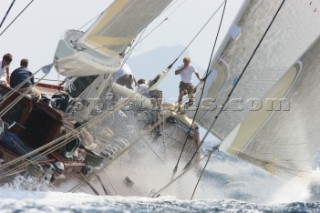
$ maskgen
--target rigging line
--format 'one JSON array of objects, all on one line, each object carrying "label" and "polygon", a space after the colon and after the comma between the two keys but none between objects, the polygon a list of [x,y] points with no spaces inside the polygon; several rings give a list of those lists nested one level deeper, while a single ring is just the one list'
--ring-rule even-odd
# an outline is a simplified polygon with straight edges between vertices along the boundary
[{"label": "rigging line", "polygon": [[191,40],[187,45],[181,52],[178,56],[174,61],[173,63],[172,61],[172,65],[171,63],[168,68],[171,69],[171,68],[182,55],[191,45],[194,41],[199,35],[203,30],[210,22],[216,14],[224,4],[224,2],[222,2],[215,12],[210,16],[210,17],[200,29],[197,33]]},{"label": "rigging line", "polygon": [[[153,197],[158,197],[160,193],[166,189],[175,182],[182,177],[195,166],[196,166],[198,162],[197,163],[193,163],[190,167],[185,170],[181,171],[181,173],[177,176],[169,181],[167,184],[162,187],[151,196],[151,197],[155,198]],[[198,161],[200,162],[205,159],[206,156],[204,156]]]},{"label": "rigging line", "polygon": [[[40,157],[46,155],[59,148],[79,136],[76,135],[75,132],[71,132],[66,134],[65,134],[43,146],[40,147],[18,158],[0,166],[1,168],[8,166],[12,165],[15,162],[21,161],[32,155],[36,153],[36,155],[38,151],[42,151],[47,147],[51,147],[40,154],[42,155],[38,155],[29,160],[37,160],[39,156]],[[26,165],[24,162],[24,166],[27,166],[28,162],[27,163]],[[22,164],[18,164],[21,166],[22,166]]]},{"label": "rigging line", "polygon": [[165,164],[164,160],[162,160],[158,153],[154,150],[150,143],[146,140],[144,136],[142,136],[142,138],[145,142],[149,148],[156,156],[161,162],[164,166]]},{"label": "rigging line", "polygon": [[[171,16],[173,14],[179,9],[180,9],[180,8],[186,1],[187,0],[183,0],[181,4],[180,2],[180,6],[179,4],[167,17]],[[179,1],[174,2],[176,3]],[[172,6],[173,6],[173,5],[172,4]]]},{"label": "rigging line", "polygon": [[156,26],[142,38],[140,42],[135,45],[135,46],[142,42],[148,37],[158,28],[166,21],[168,21],[170,16],[178,10],[186,1],[187,0],[185,0],[176,8],[174,9],[176,10],[174,10],[164,19]]},{"label": "rigging line", "polygon": [[[22,168],[25,167],[32,162],[30,161],[33,160],[37,160],[42,156],[44,156],[61,147],[77,137],[76,135],[71,135],[75,133],[74,132],[70,132],[52,141],[47,144],[36,149],[22,156],[8,162],[2,165],[0,165],[0,169],[1,168],[5,167],[6,168],[20,161],[22,161],[26,159],[30,156],[34,154],[37,154],[37,156],[33,157],[28,161],[23,161],[25,162],[21,164],[20,162],[19,166]],[[51,147],[40,154],[39,156],[37,152],[42,151],[47,147]],[[7,172],[14,171],[16,167],[15,167],[10,170]],[[4,174],[0,175],[3,176],[3,175]]]},{"label": "rigging line", "polygon": [[140,34],[136,44],[132,46],[129,50],[127,54],[125,54],[125,57],[122,64],[121,68],[121,70],[123,66],[127,61],[132,53],[134,49],[137,45],[141,39],[146,30],[148,26],[144,28],[141,34]]},{"label": "rigging line", "polygon": [[[227,96],[227,99],[225,100],[220,108],[219,112],[218,112],[210,126],[206,132],[198,147],[196,151],[189,162],[188,163],[193,160],[193,159],[198,152],[201,146],[204,142],[204,141],[215,124],[218,118],[223,111],[225,106],[230,99],[233,92],[240,81],[247,68],[251,62],[254,56],[259,48],[265,37],[275,20],[280,11],[286,0],[283,0],[281,4],[276,12],[267,28],[256,47],[251,55],[249,59],[238,78],[238,79],[235,83],[235,84]],[[221,145],[218,145],[217,148]]]},{"label": "rigging line", "polygon": [[[226,54],[228,54],[229,51],[232,47],[232,45],[227,45],[227,46],[224,50],[222,54],[221,54],[219,58],[223,58]],[[256,6],[255,4],[255,8],[252,10],[259,11],[257,10],[261,9],[261,2],[259,2],[259,4],[258,2]],[[250,25],[246,24],[248,25],[245,25],[241,27],[241,31],[244,32],[248,29]],[[235,55],[229,60],[231,61],[237,56]],[[238,38],[237,40],[232,41],[235,43],[239,42]],[[211,70],[209,74],[212,72]]]},{"label": "rigging line", "polygon": [[[123,105],[127,103],[127,101],[131,99],[132,99],[135,94],[132,95],[128,97],[129,98],[123,101],[120,101],[115,105],[114,110],[112,113],[110,111],[106,111],[101,114],[98,116],[96,116],[79,127],[75,129],[71,132],[61,136],[58,138],[50,142],[45,145],[38,148],[20,157],[19,157],[12,161],[6,163],[2,165],[0,165],[0,168],[7,167],[9,167],[13,162],[22,160],[29,156],[33,154],[35,154],[39,151],[43,150],[47,147],[49,147],[55,144],[55,143],[59,143],[61,140],[65,140],[67,144],[67,141],[72,138],[68,138],[69,136],[73,137],[75,137],[71,135],[77,133],[76,131],[78,131],[87,126],[94,123],[98,119],[102,117],[106,118],[119,110]],[[158,124],[162,122],[163,121],[158,121],[154,126],[150,127],[150,131],[151,130],[157,126]],[[130,144],[125,150],[129,149],[133,144]],[[64,145],[62,144],[57,144],[55,148],[60,145]],[[122,154],[120,152],[120,155],[115,157],[119,158],[118,157]],[[114,158],[110,163],[113,162]],[[135,141],[138,142],[138,141],[139,140]]]},{"label": "rigging line", "polygon": [[[178,2],[179,2],[179,0],[175,0],[177,1],[172,2],[169,6],[162,11],[162,13],[166,12],[168,10],[172,7]],[[184,0],[184,1],[185,1],[186,0]]]},{"label": "rigging line", "polygon": [[4,15],[3,19],[0,24],[0,28],[1,28],[8,15],[16,0],[13,0],[11,4],[6,12],[5,17]]},{"label": "rigging line", "polygon": [[[181,52],[177,57],[168,67],[168,69],[171,69],[172,67],[176,62],[183,54],[191,45],[194,41],[199,35],[203,30],[210,22],[216,14],[220,9],[223,6],[224,2],[222,2],[218,8],[210,17],[200,29],[187,45]],[[103,46],[99,47],[94,48],[94,50],[99,49],[105,47]]]},{"label": "rigging line", "polygon": [[[209,70],[211,66],[212,62],[212,60],[214,53],[217,43],[220,33],[220,29],[221,30],[224,17],[226,7],[227,3],[227,0],[225,0],[225,2],[223,10],[220,21],[216,37],[214,43],[212,52],[211,52],[209,64],[207,69],[206,74],[204,78],[206,79],[208,75],[210,72]],[[206,81],[204,81],[203,90],[202,88],[201,97],[202,98],[203,93]]]},{"label": "rigging line", "polygon": [[[132,53],[134,49],[138,44],[142,43],[142,41],[152,33],[156,28],[160,27],[160,26],[163,22],[167,20],[167,18],[164,20],[154,28],[144,37],[142,37],[146,30],[150,24],[144,28],[141,34],[140,34],[138,39],[136,43],[131,47],[126,55],[125,59],[123,60],[125,64],[126,62]],[[163,13],[175,4],[177,1],[175,2],[168,7],[159,14],[160,16]],[[95,50],[98,49],[105,47],[103,46],[94,48]],[[123,67],[119,68],[122,69],[122,68]],[[187,0],[183,0],[185,1]]]},{"label": "rigging line", "polygon": [[[149,32],[147,32],[149,33],[145,36],[143,38],[141,33],[140,41],[139,41],[132,47],[134,48],[139,44],[143,42],[143,40],[144,40],[152,33],[158,28],[166,21],[169,19],[166,18],[163,20]],[[147,27],[143,30],[145,31],[147,28]]]},{"label": "rigging line", "polygon": [[[222,27],[223,20],[227,3],[227,0],[225,0],[222,2],[224,5],[222,13],[220,20],[219,26],[215,39],[213,47],[211,53],[209,62],[206,73],[203,85],[200,96],[195,113],[188,131],[187,134],[189,134],[195,121],[196,116],[198,112],[204,92],[204,90],[206,82],[207,75],[209,71],[211,64],[211,60],[213,56],[215,49],[218,37],[219,37],[221,27]],[[188,136],[185,140],[185,141],[182,148],[176,165],[173,171],[174,173],[177,171],[180,160],[182,156],[182,153],[184,149],[188,139]]]},{"label": "rigging line", "polygon": [[[162,122],[164,122],[164,120],[160,120],[153,125],[154,126],[149,127],[146,129],[139,131],[137,135],[129,145],[125,148],[114,155],[110,161],[107,161],[105,165],[100,169],[98,169],[94,171],[88,176],[88,180],[92,175],[100,171],[105,168],[111,164],[115,161],[125,153],[132,147],[139,142],[142,136],[150,132],[158,126]],[[70,188],[69,192],[73,192],[79,188],[85,183],[83,182],[76,184],[71,190]],[[170,116],[168,114],[167,116],[162,119],[165,119]]]},{"label": "rigging line", "polygon": [[99,175],[97,173],[96,176],[98,179],[105,193],[105,195],[106,195],[110,194],[108,193],[106,188],[103,183]]},{"label": "rigging line", "polygon": [[0,36],[2,36],[6,31],[16,20],[30,5],[35,1],[33,0],[31,0],[24,8],[10,23],[9,24],[1,33]]},{"label": "rigging line", "polygon": [[[150,24],[148,24],[148,26],[146,26],[140,36],[140,40],[139,38],[140,41],[136,42],[136,44],[131,48],[129,49],[133,49],[139,44],[147,37],[155,30],[159,27],[160,27],[161,24],[167,20],[167,18],[165,19],[150,31],[146,36],[142,38],[142,37],[144,33]],[[176,1],[172,4],[170,5],[157,16],[160,16],[162,14],[176,3],[179,1],[180,0]],[[94,48],[94,50],[104,48],[104,46],[100,46],[102,47],[98,47]],[[185,1],[187,0],[183,0]],[[127,58],[126,60],[128,60]]]},{"label": "rigging line", "polygon": [[217,150],[214,149],[212,150],[211,150],[208,157],[204,167],[202,170],[197,182],[192,194],[191,198],[190,199],[192,200],[195,194],[197,188],[200,181],[207,166],[213,152]]},{"label": "rigging line", "polygon": [[62,80],[57,80],[51,79],[41,78],[43,79],[39,78],[34,78],[35,80],[39,80],[39,79],[47,81],[60,82],[62,82]]},{"label": "rigging line", "polygon": [[87,22],[79,28],[78,29],[80,32],[81,30],[82,29],[96,19],[102,15],[106,10],[107,9],[104,10],[94,17]]},{"label": "rigging line", "polygon": [[[16,158],[1,165],[0,166],[1,169],[5,169],[8,168],[13,165],[19,163],[19,165],[15,167],[14,167],[8,171],[7,172],[13,171],[18,167],[22,168],[27,166],[27,165],[31,163],[31,160],[36,160],[40,158],[42,156],[47,155],[49,151],[47,150],[44,151],[46,152],[42,152],[41,155],[36,156],[29,159],[27,158],[30,157],[35,154],[37,155],[38,153],[36,152],[42,151],[47,147],[49,147],[53,145],[55,146],[59,146],[61,144],[56,144],[60,142],[61,138],[67,138],[67,136],[65,135],[62,136],[45,145],[33,150],[30,152]],[[5,174],[1,174],[1,177],[6,174],[8,173],[3,173]],[[65,143],[69,142],[70,141],[66,141]],[[53,149],[53,147],[49,148],[52,149]],[[70,132],[69,135],[71,135]],[[58,148],[60,147],[55,147]],[[69,139],[65,139],[67,140]]]},{"label": "rigging line", "polygon": [[19,89],[36,74],[41,71],[43,67],[42,67],[39,69],[34,73],[18,85],[7,93],[2,97],[2,102],[5,101],[13,94]]},{"label": "rigging line", "polygon": [[[144,40],[145,39],[158,28],[166,21],[167,21],[169,16],[170,16],[184,4],[186,0],[185,0],[175,9],[163,20],[149,32],[148,33],[146,36],[142,37],[146,30],[150,24],[144,28],[143,32],[140,34],[139,38],[135,44],[134,44],[132,48],[129,49],[131,50],[127,55],[126,53],[126,58],[124,59],[124,63],[126,62],[132,53],[132,52],[136,46],[143,42]],[[173,3],[173,4],[170,5],[164,10],[158,15],[160,16],[162,14],[179,1],[180,0],[178,0]]]},{"label": "rigging line", "polygon": [[117,196],[119,194],[112,183],[107,172],[105,168],[103,170],[109,182],[109,183],[116,194]]},{"label": "rigging line", "polygon": [[[18,91],[18,89],[22,88],[23,85],[28,81],[37,73],[43,70],[45,68],[43,67],[42,67],[34,73],[29,77],[18,85],[4,96],[2,100],[3,101],[5,101],[9,99],[14,93]],[[0,111],[0,117],[1,117],[6,113],[17,103],[29,92],[30,92],[34,85],[33,86],[24,92],[23,91],[22,95],[15,99],[10,104]],[[46,77],[49,73],[46,73],[42,78]],[[36,82],[37,84],[41,79]]]}]

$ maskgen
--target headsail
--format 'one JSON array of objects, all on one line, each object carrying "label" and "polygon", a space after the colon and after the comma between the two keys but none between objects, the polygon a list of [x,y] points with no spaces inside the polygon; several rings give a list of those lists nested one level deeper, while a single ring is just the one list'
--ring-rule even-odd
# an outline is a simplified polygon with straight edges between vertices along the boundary
[{"label": "headsail", "polygon": [[[305,53],[299,62],[292,66],[272,88],[265,97],[270,102],[264,101],[261,105],[261,109],[254,111],[242,122],[238,126],[228,143],[222,143],[221,149],[259,166],[274,174],[283,175],[291,175],[308,176],[312,168],[312,164],[315,156],[320,147],[319,142],[320,123],[319,118],[320,114],[319,107],[319,94],[320,64],[318,57],[320,54],[320,35],[317,41],[310,50]],[[281,98],[286,97],[286,99]]]},{"label": "headsail", "polygon": [[86,33],[75,31],[68,31],[65,36],[65,39],[60,41],[55,55],[55,65],[60,74],[67,76],[79,76],[109,73],[119,70],[121,65],[122,55],[133,40],[137,35],[165,9],[172,0],[116,0],[99,18]]},{"label": "headsail", "polygon": [[[319,35],[320,29],[320,16],[319,12],[313,12],[320,4],[320,0],[314,1],[310,6],[309,2],[297,0],[291,0],[284,3],[256,53],[253,57],[242,78],[235,89],[228,103],[211,130],[218,137],[223,139],[241,122],[250,114],[251,104],[262,99],[265,95],[273,86],[287,71],[310,47],[316,40]],[[219,111],[222,104],[245,66],[267,29],[281,4],[281,1],[260,1],[252,0],[249,4],[238,23],[241,30],[241,36],[235,40],[230,39],[222,49],[217,52],[221,53],[213,60],[216,61],[220,58],[227,63],[230,68],[230,77],[225,88],[220,92],[218,97],[211,97],[216,99],[215,103],[216,109],[213,110],[204,117],[197,117],[196,121],[207,129],[210,125]],[[211,69],[215,68],[218,62],[212,64]],[[202,98],[210,98],[209,96]]]}]

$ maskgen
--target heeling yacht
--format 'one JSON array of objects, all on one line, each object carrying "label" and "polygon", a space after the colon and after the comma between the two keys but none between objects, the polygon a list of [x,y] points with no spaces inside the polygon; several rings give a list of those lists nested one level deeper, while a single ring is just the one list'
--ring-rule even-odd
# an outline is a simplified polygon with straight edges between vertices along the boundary
[{"label": "heeling yacht", "polygon": [[[196,155],[199,142],[199,135],[198,126],[185,115],[175,113],[173,105],[155,106],[152,100],[122,86],[112,83],[111,78],[112,74],[120,69],[129,47],[137,35],[170,4],[172,0],[136,1],[117,0],[112,3],[91,27],[85,32],[70,30],[59,43],[55,55],[53,64],[58,72],[67,77],[69,86],[60,94],[54,94],[62,87],[41,83],[37,84],[37,88],[43,92],[49,94],[49,97],[38,102],[33,101],[27,94],[21,94],[4,86],[0,86],[2,98],[1,110],[3,140],[1,140],[2,165],[1,166],[3,184],[19,176],[31,177],[36,181],[46,181],[56,190],[67,192],[84,192],[94,194],[152,196],[158,187],[170,181],[172,177],[172,171],[178,158],[181,164],[186,164],[189,160],[194,158],[194,166],[199,159]],[[165,69],[163,73],[155,79],[148,89],[153,90],[157,88],[157,82],[169,69]],[[185,192],[171,189],[170,194],[182,196]],[[123,98],[117,102],[113,97],[115,94]],[[186,183],[178,183],[176,187]]]},{"label": "heeling yacht", "polygon": [[[190,109],[198,107],[198,101],[203,102],[196,115],[192,109],[181,115],[174,112],[172,105],[163,105],[161,112],[154,110],[150,100],[110,81],[112,74],[121,68],[123,60],[130,49],[131,41],[172,1],[130,1],[118,0],[113,3],[86,32],[68,31],[64,39],[59,42],[55,57],[54,64],[58,72],[70,78],[69,86],[66,90],[67,107],[62,110],[59,100],[52,101],[54,107],[64,116],[60,117],[72,124],[67,130],[62,129],[64,146],[68,137],[77,138],[82,142],[71,144],[67,152],[58,152],[59,160],[53,160],[54,187],[62,191],[83,192],[99,194],[157,196],[161,193],[185,197],[190,195],[192,188],[180,186],[188,185],[188,178],[199,179],[190,172],[172,173],[177,158],[184,163],[190,162],[202,141],[199,138],[198,127],[193,121],[202,126],[222,140],[220,149],[265,169],[273,174],[306,177],[310,174],[312,161],[318,148],[316,109],[317,100],[309,96],[317,91],[316,77],[319,69],[318,62],[320,22],[319,15],[319,1],[302,1],[298,0],[268,1],[251,0],[244,3],[212,61],[205,83],[197,85],[196,102]],[[170,66],[155,78],[150,89],[156,89],[161,80],[169,71]],[[43,169],[44,164],[39,163],[22,166],[32,172]],[[151,130],[160,125],[162,129],[162,135],[154,135]],[[111,94],[118,94],[124,98],[114,104]],[[78,165],[77,169],[67,169],[69,164]],[[38,150],[31,154],[40,156]],[[190,177],[177,180],[183,175]],[[4,169],[11,165],[9,160]],[[85,158],[80,152],[86,152]],[[191,164],[196,165],[197,159]]]}]

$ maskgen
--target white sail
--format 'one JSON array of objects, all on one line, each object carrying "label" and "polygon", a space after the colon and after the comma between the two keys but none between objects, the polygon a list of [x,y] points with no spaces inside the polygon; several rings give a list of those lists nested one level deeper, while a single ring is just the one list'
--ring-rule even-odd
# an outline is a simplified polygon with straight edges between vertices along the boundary
[{"label": "white sail", "polygon": [[[261,105],[261,109],[256,111],[252,111],[248,117],[241,123],[232,135],[231,139],[227,136],[228,142],[222,144],[220,148],[240,158],[260,166],[273,174],[282,175],[298,175],[304,177],[308,177],[312,169],[312,164],[315,156],[320,147],[319,140],[320,125],[319,96],[320,63],[318,57],[320,54],[320,35],[317,41],[310,50],[305,53],[299,62],[292,66],[272,88],[267,94],[265,101],[268,97],[270,102],[264,101]],[[279,100],[271,105],[273,100]],[[280,99],[285,97],[287,99]]]},{"label": "white sail", "polygon": [[64,39],[59,42],[55,57],[55,66],[59,73],[66,76],[82,76],[115,72],[120,69],[122,59],[126,49],[137,35],[165,9],[172,0],[116,0],[101,16],[86,33],[75,31],[68,31]]},{"label": "white sail", "polygon": [[[210,131],[222,140],[241,122],[250,114],[251,104],[260,101],[265,95],[281,78],[289,69],[318,38],[320,30],[320,15],[315,8],[319,8],[320,0],[314,1],[310,6],[310,2],[297,0],[285,1],[257,51],[254,55],[232,95],[229,101],[213,127]],[[197,117],[196,121],[203,126],[208,129],[214,120],[216,115],[220,110],[220,106],[224,103],[236,80],[244,69],[254,51],[267,29],[280,6],[283,1],[261,1],[251,0],[238,23],[241,32],[237,39],[234,40],[227,38],[230,41],[220,48],[219,53],[213,61],[217,61],[220,57],[230,68],[230,79],[226,82],[226,86],[223,90],[219,92],[219,97],[214,97],[208,90],[208,95],[202,98],[214,98],[216,109],[211,111],[204,116]],[[211,68],[215,68],[218,64],[214,63]]]},{"label": "white sail", "polygon": [[[194,105],[188,108],[188,114],[191,118],[196,114],[195,120],[199,123],[205,127],[206,123],[201,123],[207,118],[205,117],[209,115],[217,108],[216,104],[216,100],[222,91],[225,87],[228,80],[230,76],[230,72],[229,67],[222,59],[217,64],[216,62],[214,69],[210,70],[210,74],[207,76],[205,87],[202,81],[196,88],[196,95],[195,99],[198,101]],[[203,91],[202,97],[205,97],[200,100],[201,92]],[[199,101],[201,101],[199,109],[199,103]]]}]

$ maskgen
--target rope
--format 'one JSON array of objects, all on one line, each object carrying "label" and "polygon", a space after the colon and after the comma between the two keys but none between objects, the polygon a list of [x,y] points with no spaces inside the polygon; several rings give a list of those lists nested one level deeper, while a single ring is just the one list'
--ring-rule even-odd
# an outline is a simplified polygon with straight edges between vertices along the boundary
[{"label": "rope", "polygon": [[91,19],[83,25],[77,29],[79,30],[77,31],[81,31],[81,29],[88,25],[90,23],[94,20],[103,15],[103,14],[106,10],[107,9],[104,10],[93,18]]},{"label": "rope", "polygon": [[[49,64],[51,65],[44,66],[42,67],[25,80],[15,87],[15,88],[5,95],[2,101],[5,101],[21,88],[26,82],[30,80],[33,76],[39,72],[44,70],[45,69],[49,66],[52,67],[53,64]],[[26,95],[30,92],[35,85],[33,85],[33,86],[29,88],[25,91],[17,98],[3,109],[0,112],[0,117],[1,117],[6,113],[14,106]],[[43,78],[49,74],[49,72],[47,72],[43,77],[39,79],[37,83]]]},{"label": "rope", "polygon": [[[29,77],[22,82],[13,89],[6,94],[3,98],[3,102],[7,100],[15,93],[27,82],[36,74],[44,69],[44,67],[42,67],[34,73]],[[33,86],[29,88],[24,92],[17,98],[3,109],[0,112],[0,117],[1,117],[6,113],[20,100],[29,92],[30,92],[34,85]],[[48,73],[43,76],[43,78],[48,74]],[[39,82],[41,80],[40,78]]]},{"label": "rope", "polygon": [[199,35],[203,30],[209,23],[220,9],[223,6],[224,2],[222,2],[218,8],[205,23],[200,29],[197,33],[191,40],[187,45],[181,52],[171,65],[170,64],[168,68],[170,69],[175,63],[182,55],[189,47]]},{"label": "rope", "polygon": [[7,29],[11,26],[22,13],[32,4],[34,0],[31,0],[19,14],[15,17],[5,29],[1,32],[0,36],[2,36]]},{"label": "rope", "polygon": [[3,18],[2,22],[0,24],[0,28],[1,28],[9,13],[12,7],[15,2],[15,0],[13,0],[11,4],[6,12],[5,16]]},{"label": "rope", "polygon": [[[138,143],[143,136],[151,131],[163,122],[167,118],[171,116],[169,115],[165,116],[163,118],[157,122],[152,126],[144,130],[141,130],[134,139],[132,143],[124,149],[122,150],[113,157],[111,161],[110,159],[102,168],[98,169],[89,175],[87,179],[90,180],[91,177],[102,169],[103,169],[112,163],[120,157],[128,150],[133,146]],[[82,185],[86,183],[84,181],[74,186],[71,190],[70,188],[69,192],[74,192],[82,186]]]},{"label": "rope", "polygon": [[[211,60],[213,56],[215,49],[218,37],[219,37],[220,31],[223,21],[224,16],[227,3],[227,0],[224,0],[224,5],[223,10],[220,21],[219,26],[215,39],[213,47],[211,53],[210,58],[205,77],[199,100],[194,117],[193,118],[191,124],[189,128],[188,133],[189,134],[195,121],[196,116],[198,112],[204,92],[204,90],[206,82],[207,75],[211,66]],[[187,142],[187,138],[186,138],[182,148],[179,156],[175,167],[173,171],[173,173],[177,172],[178,167],[180,160],[182,156],[183,151]]]},{"label": "rope", "polygon": [[283,0],[281,4],[276,12],[267,28],[259,42],[253,52],[245,66],[240,75],[238,79],[235,83],[235,84],[229,93],[226,100],[225,100],[220,109],[218,113],[215,117],[213,121],[205,134],[198,147],[196,151],[186,166],[191,162],[198,152],[201,146],[208,135],[210,131],[215,124],[218,118],[223,111],[224,108],[227,103],[230,99],[236,87],[237,86],[252,60],[254,56],[259,48],[266,35],[274,22],[277,16],[280,11],[286,0]]},{"label": "rope", "polygon": [[[76,137],[81,129],[86,127],[90,125],[94,125],[97,120],[99,119],[106,118],[111,115],[112,115],[122,108],[129,101],[136,95],[135,93],[131,95],[126,99],[123,99],[116,104],[113,111],[112,112],[107,110],[90,120],[75,129],[69,129],[71,132],[61,136],[54,140],[26,154],[6,163],[2,165],[0,165],[0,169],[3,169],[8,168],[14,164],[20,162],[24,162],[20,165],[20,169],[25,167],[31,163],[31,160],[25,160],[29,157],[42,151],[41,155],[32,158],[32,160],[36,160],[40,158],[42,156],[44,156],[50,153],[63,146],[67,143],[76,138]],[[133,145],[138,142],[141,137],[140,134],[139,136],[135,142],[131,144],[126,149],[119,153],[118,154],[110,163],[117,159],[119,157],[123,154]],[[161,121],[158,121],[155,125],[150,128],[150,130],[151,130],[161,123]],[[16,167],[13,168],[6,173],[0,174],[2,175],[6,175],[9,171],[14,171],[18,168]],[[45,149],[49,147],[51,147],[49,149],[45,150]]]},{"label": "rope", "polygon": [[[166,21],[168,21],[170,16],[178,10],[186,1],[187,0],[185,0],[176,8],[164,19],[147,34],[140,40],[141,41],[134,46],[136,46],[140,43],[142,42],[151,34],[158,28]],[[175,2],[166,9],[166,10],[170,8],[169,7],[173,6],[173,4],[175,4],[177,2],[179,1],[177,1]],[[163,13],[165,11],[164,9]]]},{"label": "rope", "polygon": [[163,161],[157,152],[156,152],[144,136],[141,138],[144,140],[148,147],[155,155],[161,162],[164,166],[165,164],[164,159]]},{"label": "rope", "polygon": [[71,92],[76,90],[76,87],[73,83],[70,78],[66,78],[66,86],[65,87],[67,91],[68,89],[69,93],[73,93]]},{"label": "rope", "polygon": [[[58,82],[64,82],[60,80],[50,79],[42,78],[41,80],[47,81]],[[41,78],[34,78],[35,80],[39,80]]]},{"label": "rope", "polygon": [[199,177],[195,187],[192,194],[191,199],[192,200],[195,194],[197,188],[200,181],[207,166],[212,154],[215,150],[211,150],[209,153],[209,155],[206,162],[204,167],[201,172],[200,177]]},{"label": "rope", "polygon": [[[210,130],[213,126],[216,120],[215,120],[210,127],[201,141],[200,145],[198,147],[196,152],[192,158],[184,169],[177,177],[173,179],[167,184],[158,190],[153,196],[153,197],[157,197],[159,194],[160,193],[167,188],[177,180],[179,179],[191,169],[196,163],[192,161],[195,155],[197,154],[199,149],[203,143],[208,134]],[[285,1],[286,0],[283,0],[282,4],[281,5],[273,18],[267,30],[260,41],[257,47],[253,53],[250,60],[249,60],[242,73],[243,75],[243,73],[250,62],[253,56],[257,50],[265,36],[267,32],[271,26],[280,10],[283,5]],[[213,152],[218,150],[218,146],[216,147],[215,147],[210,151],[207,162],[208,162]],[[201,178],[200,178],[199,179],[195,188],[191,199],[192,199],[199,182]],[[233,90],[228,94],[229,99]],[[240,79],[241,78],[239,78],[234,87],[236,86]],[[203,157],[198,161],[202,161],[205,157]],[[204,169],[201,174],[201,176],[202,178],[202,176]],[[216,118],[214,119],[217,119],[217,115]],[[220,108],[223,109],[223,108],[224,107]],[[204,170],[206,167],[205,165],[205,167]]]},{"label": "rope", "polygon": [[[31,163],[31,161],[30,160],[26,161],[26,159],[34,154],[39,154],[37,153],[44,150],[48,147],[50,147],[51,148],[45,151],[41,153],[43,154],[38,156],[31,159],[35,160],[38,159],[42,156],[44,156],[63,146],[67,143],[76,138],[76,135],[80,133],[78,131],[87,126],[94,124],[95,121],[99,119],[105,118],[117,112],[121,108],[137,94],[132,94],[132,95],[128,97],[128,98],[118,102],[115,106],[113,111],[112,112],[108,111],[108,110],[103,113],[99,115],[94,117],[94,118],[75,129],[68,129],[72,131],[72,132],[61,136],[45,145],[38,148],[26,154],[6,163],[0,166],[0,170],[2,168],[7,168],[18,162],[23,162],[21,166],[20,164],[20,169],[21,167],[25,167]],[[13,171],[17,169],[17,167],[13,168],[7,172]],[[23,85],[23,83],[20,84]],[[4,175],[6,174],[1,174]]]},{"label": "rope", "polygon": [[[158,197],[160,193],[170,186],[171,185],[182,177],[189,171],[195,166],[196,166],[198,162],[196,163],[194,162],[191,166],[184,170],[177,176],[169,181],[167,184],[162,187],[156,192],[151,196],[154,197]],[[204,158],[205,160],[205,156],[200,159],[199,160],[200,163]]]}]

